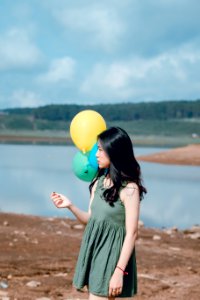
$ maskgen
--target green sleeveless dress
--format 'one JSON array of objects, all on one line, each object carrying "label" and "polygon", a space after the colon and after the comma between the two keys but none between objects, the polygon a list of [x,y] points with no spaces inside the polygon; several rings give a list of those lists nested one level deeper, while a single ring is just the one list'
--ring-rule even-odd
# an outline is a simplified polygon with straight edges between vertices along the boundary
[{"label": "green sleeveless dress", "polygon": [[[93,200],[91,206],[91,215],[86,226],[84,231],[74,275],[73,280],[73,284],[76,289],[80,290],[85,286],[87,286],[90,293],[100,296],[108,296],[109,286],[109,282],[118,262],[126,232],[125,225],[125,208],[123,202],[119,199],[114,203],[114,207],[111,207],[108,202],[105,201],[102,194],[105,189],[103,185],[103,181],[106,175],[102,175],[98,180],[97,186],[95,191]],[[124,298],[134,296],[137,292],[137,273],[135,247],[131,256],[125,270],[129,274],[123,276],[123,288],[122,293],[118,297]]]}]

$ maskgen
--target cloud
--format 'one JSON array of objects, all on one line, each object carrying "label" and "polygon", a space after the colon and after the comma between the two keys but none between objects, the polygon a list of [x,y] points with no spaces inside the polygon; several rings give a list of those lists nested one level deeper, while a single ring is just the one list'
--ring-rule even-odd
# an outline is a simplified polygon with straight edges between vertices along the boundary
[{"label": "cloud", "polygon": [[1,59],[0,62],[0,69],[24,69],[31,68],[35,65],[38,64],[42,56],[40,50],[33,43],[30,39],[28,33],[23,29],[16,28],[14,27],[5,32],[0,38],[0,55]]},{"label": "cloud", "polygon": [[[64,26],[66,30],[72,30],[77,34],[84,35],[84,43],[89,43],[90,46],[100,47],[102,49],[109,52],[119,46],[120,38],[124,32],[125,28],[124,24],[117,13],[115,9],[107,7],[101,7],[92,5],[94,6],[89,6],[77,8],[68,8],[61,11],[57,12],[57,18],[60,23]],[[83,42],[83,37],[81,39]]]},{"label": "cloud", "polygon": [[194,46],[189,44],[178,49],[161,54],[152,58],[137,57],[133,57],[128,60],[119,61],[115,61],[109,64],[101,63],[95,64],[91,72],[82,83],[80,88],[81,92],[91,97],[100,98],[105,101],[114,99],[117,100],[141,99],[146,100],[159,100],[171,97],[178,97],[183,98],[192,96],[187,92],[193,87],[197,94],[200,93],[200,88],[198,85],[198,70],[200,67],[200,51],[192,47]]},{"label": "cloud", "polygon": [[[145,1],[131,0],[122,1],[118,0],[106,0],[98,1],[83,0],[71,1],[55,0],[31,1],[19,0],[10,5],[8,1],[2,1],[2,8],[0,12],[0,70],[1,74],[0,89],[0,107],[5,108],[18,103],[22,105],[38,103],[42,105],[50,103],[88,103],[93,104],[108,101],[112,103],[123,101],[135,102],[152,100],[181,99],[197,99],[200,93],[199,78],[199,62],[200,36],[199,31],[200,21],[199,14],[200,2],[196,0],[175,1],[171,0],[149,0]],[[19,99],[30,99],[24,101]]]},{"label": "cloud", "polygon": [[49,69],[47,72],[38,76],[37,81],[41,82],[50,83],[56,83],[64,81],[65,82],[69,81],[73,78],[75,71],[75,67],[76,63],[75,60],[70,57],[62,57],[64,58],[54,59],[51,63]]},{"label": "cloud", "polygon": [[42,101],[41,97],[34,92],[32,91],[28,91],[24,89],[18,89],[13,92],[10,98],[10,107],[36,107],[42,104],[43,101]]}]

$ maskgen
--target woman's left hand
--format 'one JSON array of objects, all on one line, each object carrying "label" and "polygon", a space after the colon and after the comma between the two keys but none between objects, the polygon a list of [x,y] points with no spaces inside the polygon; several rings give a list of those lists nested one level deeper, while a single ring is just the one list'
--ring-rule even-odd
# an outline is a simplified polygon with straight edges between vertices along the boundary
[{"label": "woman's left hand", "polygon": [[123,285],[123,275],[122,271],[116,268],[110,280],[109,285],[109,296],[116,296],[121,294]]}]

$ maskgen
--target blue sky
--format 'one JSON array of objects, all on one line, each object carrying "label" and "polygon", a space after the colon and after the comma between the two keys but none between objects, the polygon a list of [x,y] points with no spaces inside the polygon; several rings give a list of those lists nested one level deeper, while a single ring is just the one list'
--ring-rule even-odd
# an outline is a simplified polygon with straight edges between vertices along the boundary
[{"label": "blue sky", "polygon": [[74,1],[60,0],[1,0],[0,5],[0,108],[15,107],[34,107],[49,104],[66,104],[70,103],[85,104],[108,103],[194,99],[198,99],[200,95],[200,0],[106,0],[96,1],[78,0]]}]

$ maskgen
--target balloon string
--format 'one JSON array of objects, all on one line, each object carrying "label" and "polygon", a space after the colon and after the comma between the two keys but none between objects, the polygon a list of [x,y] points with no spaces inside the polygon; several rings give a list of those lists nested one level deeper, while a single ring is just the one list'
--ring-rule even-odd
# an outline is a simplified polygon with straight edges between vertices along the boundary
[{"label": "balloon string", "polygon": [[109,172],[109,168],[105,168],[104,173],[106,176]]}]

